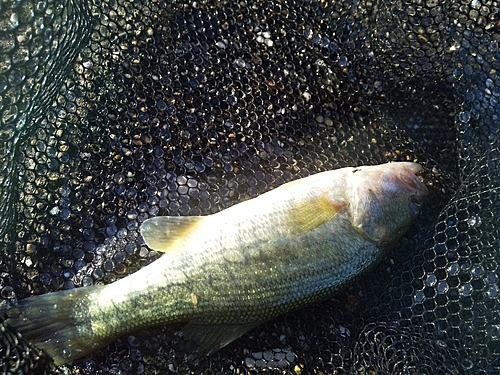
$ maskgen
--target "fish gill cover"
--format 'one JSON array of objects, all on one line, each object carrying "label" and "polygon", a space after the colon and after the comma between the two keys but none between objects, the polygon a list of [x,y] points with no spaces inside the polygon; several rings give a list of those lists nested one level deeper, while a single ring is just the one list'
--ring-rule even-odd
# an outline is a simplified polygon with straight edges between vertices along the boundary
[{"label": "fish gill cover", "polygon": [[0,4],[0,208],[0,296],[9,301],[35,294],[111,282],[132,273],[160,256],[146,247],[139,233],[140,223],[152,216],[211,214],[294,179],[338,167],[396,161],[417,161],[425,167],[423,177],[431,192],[422,215],[387,259],[363,279],[329,301],[273,319],[195,365],[185,360],[190,349],[179,332],[181,326],[169,326],[125,336],[93,355],[60,368],[53,367],[45,356],[7,326],[0,325],[0,367],[6,373],[150,374],[154,373],[297,374],[328,373],[351,374],[492,374],[500,372],[499,239],[500,218],[499,175],[500,54],[498,50],[500,18],[497,4],[485,1],[266,1],[5,1]]}]

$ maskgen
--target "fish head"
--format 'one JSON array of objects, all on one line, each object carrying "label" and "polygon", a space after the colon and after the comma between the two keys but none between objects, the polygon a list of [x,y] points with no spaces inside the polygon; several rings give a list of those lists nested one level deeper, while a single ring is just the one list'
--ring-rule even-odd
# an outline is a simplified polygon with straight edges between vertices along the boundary
[{"label": "fish head", "polygon": [[353,169],[350,208],[351,224],[354,230],[370,241],[375,243],[382,248],[390,248],[395,244],[408,228],[420,211],[422,204],[428,193],[427,186],[415,175],[423,169],[419,164],[408,162],[398,162],[372,166],[366,166]]}]

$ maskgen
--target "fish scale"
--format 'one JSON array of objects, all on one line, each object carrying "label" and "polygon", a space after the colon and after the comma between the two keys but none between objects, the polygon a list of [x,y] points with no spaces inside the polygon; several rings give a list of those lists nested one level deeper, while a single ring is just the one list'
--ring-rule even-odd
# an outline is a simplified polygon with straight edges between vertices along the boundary
[{"label": "fish scale", "polygon": [[164,253],[161,258],[133,274],[112,284],[51,293],[22,300],[16,305],[4,308],[8,324],[18,328],[24,336],[49,353],[58,365],[84,356],[109,343],[117,337],[141,328],[186,321],[183,333],[198,346],[192,352],[192,359],[200,358],[219,349],[254,327],[280,314],[328,298],[378,262],[406,230],[415,217],[428,190],[415,174],[422,169],[418,164],[404,162],[327,171],[288,183],[272,191],[209,216],[187,217],[157,217],[148,219],[141,225],[141,233],[148,246]]}]

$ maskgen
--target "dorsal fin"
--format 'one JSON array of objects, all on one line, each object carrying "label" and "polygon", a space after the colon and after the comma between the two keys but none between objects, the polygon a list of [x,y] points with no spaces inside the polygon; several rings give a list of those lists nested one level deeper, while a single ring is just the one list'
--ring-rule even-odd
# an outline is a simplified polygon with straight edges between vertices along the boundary
[{"label": "dorsal fin", "polygon": [[159,216],[148,219],[141,225],[140,231],[148,247],[154,250],[162,252],[167,252],[174,248],[173,244],[198,228],[202,221],[207,218],[203,216]]}]

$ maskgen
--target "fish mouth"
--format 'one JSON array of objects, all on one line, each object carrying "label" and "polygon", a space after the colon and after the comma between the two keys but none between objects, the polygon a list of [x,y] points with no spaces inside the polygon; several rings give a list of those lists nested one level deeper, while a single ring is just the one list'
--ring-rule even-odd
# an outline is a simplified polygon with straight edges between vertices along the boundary
[{"label": "fish mouth", "polygon": [[420,210],[422,204],[428,194],[428,190],[425,184],[415,175],[423,170],[423,168],[421,165],[414,163],[409,163],[402,166],[399,173],[399,179],[412,193],[409,198],[409,207],[413,214],[418,214]]},{"label": "fish mouth", "polygon": [[403,162],[403,168],[405,168],[412,172],[412,173],[416,175],[417,174],[423,170],[423,168],[420,164],[416,163],[408,162]]}]

